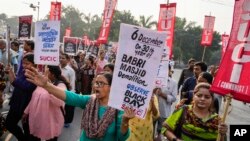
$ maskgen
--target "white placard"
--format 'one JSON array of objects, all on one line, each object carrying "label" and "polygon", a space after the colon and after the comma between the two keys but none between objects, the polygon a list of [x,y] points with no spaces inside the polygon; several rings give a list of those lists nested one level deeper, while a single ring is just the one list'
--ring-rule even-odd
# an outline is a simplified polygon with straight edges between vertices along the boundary
[{"label": "white placard", "polygon": [[165,46],[164,49],[161,60],[158,70],[157,75],[155,82],[155,86],[158,87],[167,87],[168,74],[169,68],[169,48]]},{"label": "white placard", "polygon": [[135,110],[136,116],[144,118],[150,101],[153,89],[155,85],[155,80],[163,51],[163,47],[165,46],[166,32],[159,32],[152,30],[135,26],[125,24],[121,24],[120,30],[119,41],[119,47],[117,52],[117,56],[113,76],[113,80],[108,105],[115,108],[122,110],[126,107],[131,107]]},{"label": "white placard", "polygon": [[59,58],[60,34],[60,21],[39,21],[41,22],[36,22],[35,27],[35,43],[34,56],[34,60],[36,64],[51,65],[59,65]]}]

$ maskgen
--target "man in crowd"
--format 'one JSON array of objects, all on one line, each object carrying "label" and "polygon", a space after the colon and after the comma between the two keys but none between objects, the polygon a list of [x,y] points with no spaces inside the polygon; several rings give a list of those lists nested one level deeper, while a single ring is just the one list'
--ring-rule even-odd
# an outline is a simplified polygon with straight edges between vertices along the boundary
[{"label": "man in crowd", "polygon": [[185,80],[186,79],[193,76],[193,69],[195,61],[195,59],[191,58],[190,60],[189,58],[188,64],[188,68],[183,69],[180,76],[178,83],[178,90],[179,90]]},{"label": "man in crowd", "polygon": [[207,65],[203,62],[196,62],[194,65],[193,71],[194,75],[195,76],[191,77],[188,78],[184,81],[183,86],[181,89],[181,99],[186,98],[188,99],[186,100],[185,104],[190,104],[192,100],[193,99],[189,99],[193,96],[189,96],[189,91],[195,90],[194,89],[195,85],[196,87],[198,77],[201,72],[206,72],[207,70]]}]

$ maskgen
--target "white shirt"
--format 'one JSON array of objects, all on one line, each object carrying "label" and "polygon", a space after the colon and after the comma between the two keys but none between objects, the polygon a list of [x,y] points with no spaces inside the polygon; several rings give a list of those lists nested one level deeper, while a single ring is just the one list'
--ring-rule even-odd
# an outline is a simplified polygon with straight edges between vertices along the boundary
[{"label": "white shirt", "polygon": [[75,82],[76,78],[75,75],[75,71],[72,69],[74,68],[72,68],[68,65],[66,65],[63,69],[61,66],[62,74],[70,83],[72,89],[70,90],[74,92],[75,92]]},{"label": "white shirt", "polygon": [[167,95],[167,100],[164,98],[160,96],[158,96],[159,108],[160,113],[160,117],[167,118],[171,113],[171,107],[172,103],[176,101],[177,91],[177,82],[171,78],[169,76],[169,78],[165,80],[168,81],[164,83],[168,85],[166,87],[161,87],[162,92],[166,97]]}]

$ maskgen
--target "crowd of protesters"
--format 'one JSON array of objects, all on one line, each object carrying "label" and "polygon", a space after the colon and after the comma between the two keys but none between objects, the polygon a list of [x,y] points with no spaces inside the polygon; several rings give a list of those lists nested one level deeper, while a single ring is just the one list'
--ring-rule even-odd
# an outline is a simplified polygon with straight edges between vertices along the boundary
[{"label": "crowd of protesters", "polygon": [[[5,71],[8,78],[6,84],[9,83],[6,87],[4,93],[11,95],[10,108],[7,118],[6,123],[7,130],[13,134],[20,141],[38,141],[43,140],[52,141],[56,141],[62,132],[62,128],[70,128],[74,115],[74,111],[75,107],[79,107],[84,110],[80,126],[81,130],[80,141],[96,141],[100,140],[109,141],[145,141],[162,140],[165,136],[169,141],[194,140],[216,140],[217,135],[221,133],[223,141],[227,130],[227,125],[220,122],[220,118],[218,114],[221,98],[209,91],[213,78],[216,74],[214,67],[210,67],[210,72],[207,71],[207,64],[193,59],[188,60],[188,68],[184,69],[178,82],[172,78],[173,66],[169,65],[168,75],[166,81],[167,87],[156,87],[153,91],[150,103],[145,118],[143,119],[136,117],[132,109],[128,108],[123,111],[118,110],[108,106],[109,95],[112,82],[112,76],[115,66],[115,58],[109,59],[105,49],[100,48],[97,56],[89,54],[85,51],[80,51],[74,56],[70,56],[62,51],[60,54],[60,66],[47,66],[44,73],[39,72],[34,61],[34,56],[33,51],[36,44],[31,40],[24,41],[21,45],[19,41],[12,41],[11,46],[10,63],[8,60],[6,41],[0,38],[0,61],[5,67]],[[22,120],[22,127],[17,123]],[[176,107],[173,112],[171,107]],[[176,97],[180,94],[180,98]]]}]

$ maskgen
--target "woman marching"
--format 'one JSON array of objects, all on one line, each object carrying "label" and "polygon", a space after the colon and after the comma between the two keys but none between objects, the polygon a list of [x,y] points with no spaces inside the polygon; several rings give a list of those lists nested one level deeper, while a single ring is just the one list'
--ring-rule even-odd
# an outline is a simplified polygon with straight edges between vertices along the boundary
[{"label": "woman marching", "polygon": [[[31,99],[33,91],[36,89],[36,85],[33,84],[27,81],[25,76],[24,74],[24,70],[20,71],[20,72],[16,77],[15,75],[12,68],[10,66],[6,67],[6,72],[8,72],[9,78],[12,85],[14,86],[14,90],[10,101],[10,109],[7,116],[6,122],[6,126],[7,130],[11,132],[19,141],[27,141],[28,135],[29,135],[28,124],[23,122],[23,125],[24,133],[22,129],[18,124],[18,123],[21,119],[24,111],[26,107],[29,103]],[[26,69],[31,67],[35,67],[34,60],[34,55],[32,54],[28,54],[23,57],[22,61],[22,65],[23,69]]]},{"label": "woman marching", "polygon": [[[60,135],[64,124],[64,118],[63,114],[64,102],[54,96],[49,94],[46,90],[41,87],[37,87],[35,91],[33,92],[31,101],[24,111],[23,120],[24,122],[28,122],[29,124],[30,135],[29,138],[30,141],[39,141],[43,140],[52,141],[57,141],[58,136]],[[52,84],[61,88],[65,90],[69,90],[70,88],[70,84],[62,74],[61,70],[59,66],[48,66],[48,68],[45,73],[46,73],[48,78],[51,82]]]},{"label": "woman marching", "polygon": [[35,68],[31,68],[24,74],[28,77],[28,81],[29,81],[45,89],[56,97],[62,100],[67,104],[74,106],[80,107],[80,108],[84,109],[81,125],[82,132],[81,134],[80,141],[96,141],[100,140],[105,141],[118,141],[116,140],[125,141],[129,137],[130,131],[128,125],[129,120],[135,117],[135,114],[132,109],[125,109],[124,113],[108,106],[108,102],[111,84],[112,82],[112,74],[106,73],[97,75],[96,80],[93,85],[95,93],[91,95],[80,95],[73,93],[75,92],[66,91],[56,86],[49,82],[47,78],[39,74]]},{"label": "woman marching", "polygon": [[222,135],[221,141],[223,141],[227,131],[227,125],[223,123],[224,124],[220,124],[220,119],[217,113],[214,112],[213,106],[214,94],[209,90],[211,86],[210,84],[206,83],[201,83],[197,84],[194,90],[193,103],[192,105],[184,106],[178,109],[164,122],[162,131],[163,135],[167,137],[169,140],[174,141],[202,141],[215,141],[219,133]]}]

